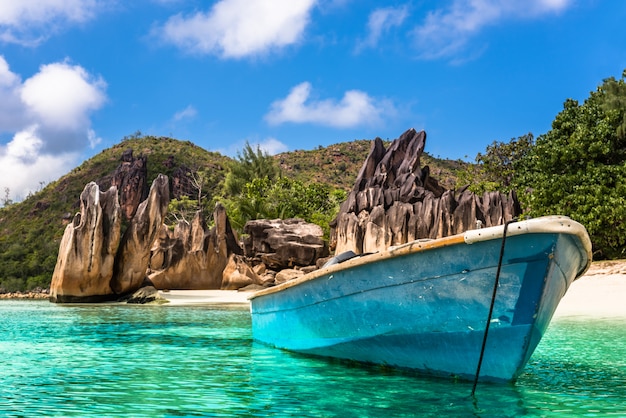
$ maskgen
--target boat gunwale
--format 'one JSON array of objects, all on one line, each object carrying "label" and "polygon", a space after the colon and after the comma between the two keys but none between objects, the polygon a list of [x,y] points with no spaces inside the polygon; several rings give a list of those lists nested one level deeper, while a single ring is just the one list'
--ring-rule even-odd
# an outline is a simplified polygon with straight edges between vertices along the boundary
[{"label": "boat gunwale", "polygon": [[[249,301],[261,296],[273,294],[315,279],[362,265],[415,253],[442,248],[463,243],[470,245],[476,243],[498,239],[502,239],[504,232],[504,224],[491,227],[467,231],[463,233],[432,240],[419,239],[408,243],[390,247],[385,251],[359,256],[340,263],[316,270],[301,277],[276,286],[258,291],[248,297]],[[513,222],[507,228],[507,237],[520,235],[531,234],[551,233],[573,235],[578,237],[586,254],[586,264],[578,269],[575,279],[583,275],[589,269],[592,259],[592,246],[587,232],[584,226],[568,217],[554,215]]]}]

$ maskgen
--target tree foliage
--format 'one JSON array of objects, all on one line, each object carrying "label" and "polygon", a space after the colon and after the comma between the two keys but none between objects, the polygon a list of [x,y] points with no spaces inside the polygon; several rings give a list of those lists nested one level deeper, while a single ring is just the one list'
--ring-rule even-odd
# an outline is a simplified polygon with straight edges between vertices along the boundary
[{"label": "tree foliage", "polygon": [[616,258],[625,256],[626,237],[626,140],[624,133],[626,117],[626,88],[623,75],[621,80],[609,78],[580,105],[577,101],[569,99],[564,104],[564,108],[556,117],[549,132],[538,137],[535,145],[517,167],[515,182],[518,190],[530,190],[528,194],[520,193],[520,197],[527,207],[529,216],[560,214],[569,216],[585,225],[592,239],[595,258]]},{"label": "tree foliage", "polygon": [[232,226],[240,232],[247,221],[257,219],[275,219],[298,218],[321,225],[327,235],[329,231],[329,222],[336,216],[340,203],[345,199],[346,193],[341,190],[337,190],[325,183],[307,182],[291,178],[283,177],[275,160],[257,147],[255,151],[247,142],[243,151],[237,154],[237,159],[231,163],[230,170],[226,175],[223,192],[219,199],[225,206]]},{"label": "tree foliage", "polygon": [[245,185],[255,179],[262,179],[267,177],[269,180],[273,180],[279,176],[279,169],[271,156],[261,150],[258,144],[255,150],[247,141],[244,149],[237,153],[237,158],[230,164],[229,171],[226,176],[224,184],[224,196],[236,196],[243,192]]},{"label": "tree foliage", "polygon": [[315,223],[321,226],[327,235],[329,231],[329,222],[333,219],[346,195],[344,191],[335,189],[326,184],[312,183],[306,184],[298,180],[282,177],[272,181],[267,177],[262,178],[256,178],[244,185],[241,193],[224,201],[231,225],[241,231],[247,221],[257,219],[272,219],[301,218],[308,222]]},{"label": "tree foliage", "polygon": [[458,174],[457,185],[463,186],[468,184],[471,191],[477,194],[482,194],[487,191],[496,191],[509,192],[513,187],[513,181],[518,165],[530,151],[534,144],[534,139],[533,134],[529,133],[520,137],[511,139],[508,143],[496,141],[488,145],[484,154],[480,153],[475,157],[476,165],[468,164],[465,169]]}]

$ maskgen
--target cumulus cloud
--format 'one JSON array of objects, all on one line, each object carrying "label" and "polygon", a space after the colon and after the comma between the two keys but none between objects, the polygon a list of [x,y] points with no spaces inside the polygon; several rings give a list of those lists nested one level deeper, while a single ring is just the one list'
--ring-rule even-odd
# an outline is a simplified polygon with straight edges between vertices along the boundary
[{"label": "cumulus cloud", "polygon": [[77,157],[88,146],[95,146],[100,140],[91,126],[90,114],[102,107],[106,100],[105,89],[107,84],[100,78],[91,76],[82,67],[64,62],[42,65],[38,72],[23,82],[21,77],[11,71],[4,57],[0,57],[0,110],[0,133],[8,134],[8,141],[0,141],[0,188],[9,187],[14,195],[24,197],[42,181],[48,182],[65,173],[75,165]]},{"label": "cumulus cloud", "polygon": [[529,0],[522,2],[518,2],[506,0],[453,0],[450,6],[445,9],[438,9],[427,14],[423,23],[415,29],[414,34],[422,59],[435,59],[452,56],[462,51],[470,39],[486,26],[499,24],[505,21],[534,18],[548,14],[562,12],[571,4],[573,0]]},{"label": "cumulus cloud", "polygon": [[93,18],[98,4],[97,0],[21,0],[17,1],[0,1],[0,41],[7,43],[15,43],[28,46],[35,46],[41,43],[51,33],[55,31],[61,26],[68,24],[83,23]]},{"label": "cumulus cloud", "polygon": [[258,0],[254,1],[242,0],[220,0],[207,13],[199,12],[187,17],[179,14],[169,18],[165,25],[154,30],[163,40],[189,52],[203,54],[215,54],[225,58],[239,58],[262,54],[297,43],[300,39],[309,21],[311,11],[317,0]]},{"label": "cumulus cloud", "polygon": [[408,15],[408,11],[406,6],[400,7],[392,7],[377,9],[370,14],[367,27],[368,31],[367,37],[357,45],[357,51],[370,47],[375,47],[378,43],[382,35],[395,27],[402,25]]},{"label": "cumulus cloud", "polygon": [[21,99],[33,116],[44,125],[53,129],[76,131],[88,124],[88,115],[90,111],[100,108],[105,99],[104,92],[106,85],[101,78],[92,78],[81,66],[72,66],[66,63],[53,63],[41,67],[39,72],[24,82],[21,92]]},{"label": "cumulus cloud", "polygon": [[358,90],[350,90],[345,92],[341,100],[337,101],[332,99],[320,100],[311,100],[312,85],[308,82],[303,82],[292,89],[286,98],[275,101],[271,104],[271,108],[265,119],[271,124],[280,124],[288,122],[299,123],[312,123],[341,128],[353,127],[365,124],[370,125],[381,121],[382,116],[393,111],[393,107],[391,103],[385,100],[378,100],[371,97],[366,93]]}]

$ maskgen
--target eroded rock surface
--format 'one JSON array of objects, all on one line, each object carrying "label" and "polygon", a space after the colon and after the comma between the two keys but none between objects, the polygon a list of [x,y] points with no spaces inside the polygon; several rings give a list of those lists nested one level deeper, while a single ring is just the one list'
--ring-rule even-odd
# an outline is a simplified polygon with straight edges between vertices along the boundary
[{"label": "eroded rock surface", "polygon": [[120,205],[124,216],[126,220],[132,219],[138,207],[142,201],[146,199],[148,192],[147,167],[147,157],[142,155],[138,157],[134,157],[132,148],[124,151],[121,158],[121,162],[113,174],[111,181],[111,185],[116,187],[119,192]]},{"label": "eroded rock surface", "polygon": [[168,208],[169,200],[169,186],[167,176],[160,174],[153,182],[147,199],[140,204],[136,212],[122,238],[115,262],[111,287],[113,292],[120,295],[136,291],[140,288],[145,278],[150,259],[150,250],[159,233]]},{"label": "eroded rock surface", "polygon": [[66,228],[60,246],[56,265],[53,275],[50,290],[50,300],[58,303],[73,302],[92,302],[108,300],[116,297],[110,285],[113,274],[115,256],[119,247],[121,226],[121,211],[118,199],[117,188],[111,187],[107,192],[101,192],[95,181],[86,185],[80,197],[80,212],[75,215],[72,222]]},{"label": "eroded rock surface", "polygon": [[221,287],[224,290],[236,290],[253,284],[262,285],[262,281],[260,276],[256,274],[252,267],[247,264],[243,256],[231,255],[227,264],[223,271],[223,277]]},{"label": "eroded rock surface", "polygon": [[164,225],[160,230],[159,238],[154,244],[151,251],[150,266],[150,279],[158,289],[218,289],[222,287],[223,272],[232,254],[243,254],[223,206],[217,203],[213,214],[215,226],[209,230],[201,211],[197,212],[191,223],[180,221],[173,231],[169,231]]},{"label": "eroded rock surface", "polygon": [[374,141],[369,155],[358,174],[354,187],[341,207],[338,215],[331,225],[331,246],[337,254],[351,250],[358,254],[379,251],[420,238],[440,238],[480,227],[499,225],[522,213],[515,193],[507,195],[497,192],[489,192],[480,197],[464,188],[457,191],[446,189],[431,177],[428,166],[420,168],[420,158],[425,146],[426,134],[410,129],[404,133],[386,149],[379,137]]}]

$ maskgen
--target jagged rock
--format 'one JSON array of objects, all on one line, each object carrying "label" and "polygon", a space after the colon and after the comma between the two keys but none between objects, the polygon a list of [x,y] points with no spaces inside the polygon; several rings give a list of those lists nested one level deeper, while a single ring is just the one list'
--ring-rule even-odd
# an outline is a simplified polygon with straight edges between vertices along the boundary
[{"label": "jagged rock", "polygon": [[296,266],[302,266],[315,265],[317,258],[328,256],[328,249],[323,239],[323,231],[318,225],[306,223],[303,219],[293,219],[256,220],[248,221],[244,227],[244,233],[249,234],[244,243],[244,252],[247,257],[260,257],[267,266],[278,269]]},{"label": "jagged rock", "polygon": [[330,246],[337,254],[351,250],[358,254],[384,250],[391,246],[423,238],[439,238],[459,233],[482,226],[500,225],[522,213],[514,191],[507,196],[498,192],[488,192],[479,197],[464,188],[457,191],[447,190],[431,177],[429,167],[420,168],[420,158],[425,146],[426,134],[410,129],[393,142],[386,151],[380,138],[374,140],[369,154],[358,175],[353,188],[331,225]]},{"label": "jagged rock", "polygon": [[218,203],[213,214],[215,226],[208,231],[202,212],[198,211],[190,224],[181,220],[172,233],[164,226],[160,229],[159,236],[151,249],[150,264],[150,279],[158,289],[220,289],[222,285],[223,273],[231,255],[242,253],[223,206]]},{"label": "jagged rock", "polygon": [[140,203],[145,200],[148,194],[147,171],[147,157],[142,155],[135,158],[132,149],[127,149],[122,155],[120,164],[115,171],[110,184],[118,189],[120,196],[120,205],[124,216],[126,220],[132,219]]},{"label": "jagged rock", "polygon": [[160,174],[153,182],[147,199],[140,204],[127,229],[124,234],[115,260],[113,276],[111,282],[111,287],[114,292],[120,295],[133,292],[140,288],[145,278],[150,259],[150,250],[161,229],[169,202],[169,186],[167,176]]},{"label": "jagged rock", "polygon": [[103,193],[94,181],[86,185],[80,196],[80,212],[75,215],[72,222],[66,228],[60,246],[56,266],[53,274],[50,291],[50,301],[59,303],[72,302],[91,302],[107,300],[114,298],[110,283],[113,273],[115,256],[118,249],[121,229],[121,211],[118,199],[117,188],[111,187],[108,191]]},{"label": "jagged rock", "polygon": [[233,255],[231,255],[227,264],[223,271],[223,278],[221,286],[221,290],[236,290],[252,284],[257,284],[261,285],[261,279],[245,261],[242,256]]}]

